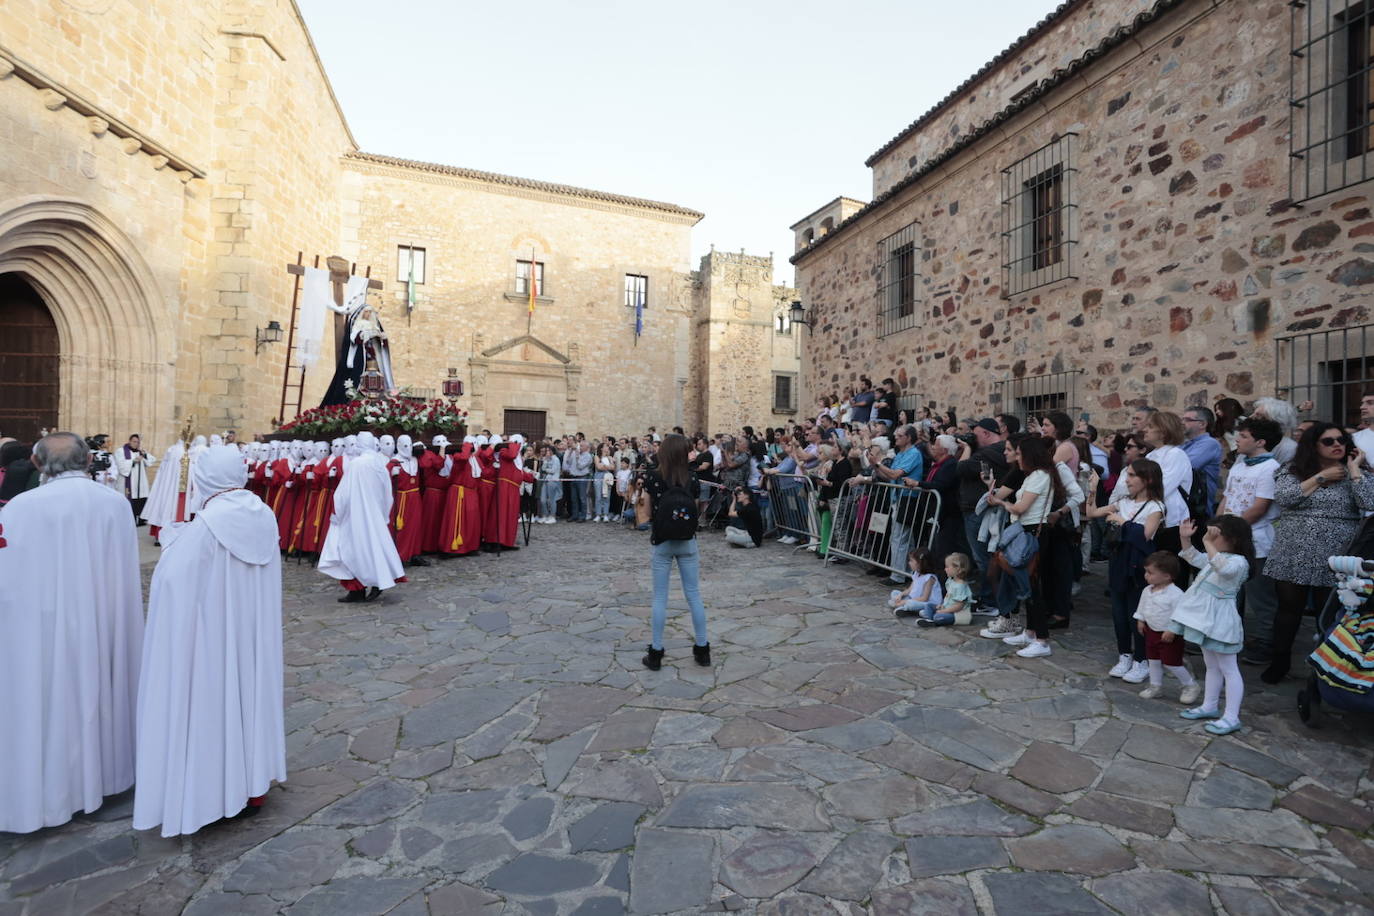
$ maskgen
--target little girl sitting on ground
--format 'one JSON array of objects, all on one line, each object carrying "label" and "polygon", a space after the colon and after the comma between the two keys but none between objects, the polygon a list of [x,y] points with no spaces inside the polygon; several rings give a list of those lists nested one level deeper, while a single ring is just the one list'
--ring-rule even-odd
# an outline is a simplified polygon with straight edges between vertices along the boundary
[{"label": "little girl sitting on ground", "polygon": [[1182,572],[1178,557],[1166,551],[1158,551],[1148,556],[1143,563],[1145,587],[1140,596],[1134,616],[1140,633],[1144,637],[1148,671],[1149,685],[1139,693],[1145,699],[1157,698],[1163,691],[1163,673],[1166,669],[1182,683],[1180,702],[1191,707],[1200,698],[1201,688],[1184,663],[1182,639],[1168,629],[1174,609],[1185,593],[1174,583]]},{"label": "little girl sitting on ground", "polygon": [[911,613],[920,613],[924,617],[927,611],[932,612],[943,602],[943,592],[938,578],[934,572],[933,556],[928,549],[919,547],[911,550],[907,558],[908,568],[911,574],[911,582],[905,590],[892,590],[888,604],[896,614]]},{"label": "little girl sitting on ground", "polygon": [[972,594],[968,581],[973,569],[972,561],[966,554],[952,553],[947,558],[945,564],[946,579],[944,601],[937,610],[921,610],[921,618],[917,622],[918,626],[927,627],[970,624],[972,615]]},{"label": "little girl sitting on ground", "polygon": [[[1243,693],[1243,681],[1237,665],[1237,654],[1243,646],[1243,627],[1236,605],[1236,596],[1248,577],[1254,551],[1250,525],[1238,516],[1224,515],[1208,520],[1203,538],[1205,554],[1189,545],[1197,527],[1191,519],[1182,520],[1178,533],[1186,546],[1179,556],[1201,571],[1174,610],[1169,630],[1200,646],[1206,666],[1204,699],[1201,706],[1179,712],[1184,719],[1217,719],[1206,724],[1205,729],[1213,735],[1227,735],[1241,728],[1239,714]],[[1218,708],[1224,683],[1225,692],[1225,714]]]}]

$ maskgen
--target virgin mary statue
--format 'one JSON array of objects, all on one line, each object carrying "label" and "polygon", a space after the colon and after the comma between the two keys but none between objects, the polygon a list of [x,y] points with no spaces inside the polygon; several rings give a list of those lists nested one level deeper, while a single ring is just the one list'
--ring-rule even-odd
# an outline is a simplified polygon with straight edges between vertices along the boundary
[{"label": "virgin mary statue", "polygon": [[329,302],[328,308],[348,318],[336,362],[336,370],[320,406],[327,406],[346,403],[350,400],[345,384],[351,381],[355,391],[369,359],[374,360],[385,381],[385,389],[390,392],[396,388],[392,371],[388,339],[376,310],[368,303],[365,288],[341,307]]}]

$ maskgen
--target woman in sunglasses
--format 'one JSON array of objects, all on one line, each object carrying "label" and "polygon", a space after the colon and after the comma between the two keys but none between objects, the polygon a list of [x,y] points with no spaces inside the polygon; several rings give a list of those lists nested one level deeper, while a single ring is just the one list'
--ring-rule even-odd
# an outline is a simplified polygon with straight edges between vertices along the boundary
[{"label": "woman in sunglasses", "polygon": [[1316,422],[1302,435],[1292,462],[1275,477],[1275,503],[1281,508],[1281,521],[1263,573],[1274,580],[1278,602],[1274,627],[1272,659],[1260,678],[1271,685],[1281,682],[1289,670],[1292,648],[1303,614],[1323,608],[1336,581],[1327,564],[1329,556],[1342,554],[1361,524],[1364,513],[1374,510],[1374,476],[1363,468],[1365,457],[1341,427],[1327,422]]}]

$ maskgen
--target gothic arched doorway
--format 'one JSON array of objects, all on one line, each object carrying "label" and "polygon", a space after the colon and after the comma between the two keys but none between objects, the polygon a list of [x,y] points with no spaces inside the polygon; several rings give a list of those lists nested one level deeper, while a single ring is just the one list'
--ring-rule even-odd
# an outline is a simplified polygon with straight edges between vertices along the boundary
[{"label": "gothic arched doorway", "polygon": [[56,322],[38,293],[22,278],[15,274],[0,274],[0,435],[11,436],[27,442],[35,441],[41,428],[55,429],[58,424],[59,400],[59,338]]}]

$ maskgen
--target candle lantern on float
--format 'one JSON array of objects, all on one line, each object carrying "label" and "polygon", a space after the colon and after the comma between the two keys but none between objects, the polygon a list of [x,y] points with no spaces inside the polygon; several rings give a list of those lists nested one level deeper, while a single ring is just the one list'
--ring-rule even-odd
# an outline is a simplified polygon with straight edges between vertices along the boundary
[{"label": "candle lantern on float", "polygon": [[457,369],[451,367],[447,369],[447,376],[442,382],[442,391],[444,396],[451,399],[461,397],[463,393],[463,383],[457,376]]}]

